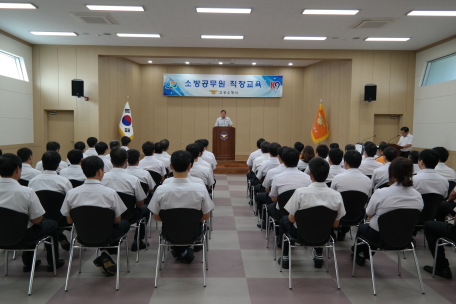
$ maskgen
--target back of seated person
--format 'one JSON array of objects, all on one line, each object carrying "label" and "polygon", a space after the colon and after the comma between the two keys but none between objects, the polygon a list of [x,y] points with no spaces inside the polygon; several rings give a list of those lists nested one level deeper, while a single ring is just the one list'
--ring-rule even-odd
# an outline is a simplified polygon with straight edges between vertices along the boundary
[{"label": "back of seated person", "polygon": [[300,158],[301,160],[301,155],[303,150],[305,146],[304,144],[300,142],[296,142],[294,145],[294,147],[300,154]]},{"label": "back of seated person", "polygon": [[98,157],[103,161],[104,165],[104,172],[107,173],[111,171],[113,167],[111,162],[110,159],[107,158],[108,149],[108,145],[104,142],[100,141],[95,145],[95,149]]},{"label": "back of seated person", "polygon": [[140,168],[137,166],[139,165],[140,153],[138,150],[134,149],[130,149],[127,151],[128,157],[128,167],[126,168],[126,172],[137,177],[141,183],[147,184],[149,189],[149,193],[153,192],[156,185],[151,176],[147,171]]},{"label": "back of seated person", "polygon": [[[215,207],[204,186],[190,182],[188,178],[188,173],[191,166],[190,162],[192,157],[189,152],[180,150],[173,153],[171,157],[171,168],[173,172],[173,179],[171,183],[158,187],[149,205],[149,209],[153,212],[153,218],[158,221],[163,221],[160,217],[160,211],[179,208],[201,210],[202,214],[201,222],[210,218],[210,213]],[[172,247],[172,253],[174,257],[182,259],[188,263],[192,262],[194,258],[194,249],[181,246]],[[194,248],[199,251],[202,246],[198,246]],[[162,225],[166,225],[165,221]]]},{"label": "back of seated person", "polygon": [[201,160],[202,159],[209,164],[210,164],[212,170],[215,170],[216,166],[216,161],[214,155],[206,150],[207,149],[208,141],[203,139],[200,139],[195,141],[195,143],[201,144],[203,147],[203,151],[201,156]]},{"label": "back of seated person", "polygon": [[254,160],[262,154],[261,149],[261,143],[265,141],[263,138],[259,138],[256,143],[257,149],[249,155],[249,157],[246,163],[248,166],[249,171],[247,175],[247,179],[250,180],[254,178],[254,173],[252,173],[252,169]]},{"label": "back of seated person", "polygon": [[446,165],[445,162],[448,160],[449,156],[449,152],[443,147],[434,147],[436,148],[432,148],[437,151],[439,155],[439,162],[435,169],[437,173],[444,177],[449,181],[455,181],[456,179],[456,174],[454,170]]},{"label": "back of seated person", "polygon": [[[77,149],[82,151],[84,159],[86,156],[85,154],[86,150],[86,146],[84,142],[80,141],[74,144],[74,149]],[[66,163],[69,167],[71,164],[68,158],[66,159]]]},{"label": "back of seated person", "polygon": [[200,150],[200,154],[198,159],[198,163],[203,166],[207,167],[211,172],[212,175],[212,169],[213,171],[211,163],[208,162],[202,158],[202,156],[204,152],[204,143],[203,143],[200,141],[195,141],[195,144],[197,144]]},{"label": "back of seated person", "polygon": [[155,152],[153,156],[155,158],[162,162],[167,170],[170,171],[170,160],[162,155],[163,151],[164,151],[164,147],[163,143],[159,142],[156,142],[154,146],[155,146]]},{"label": "back of seated person", "polygon": [[[331,143],[329,146],[329,150],[335,149],[339,149],[339,144],[337,143]],[[329,164],[329,153],[328,151],[328,156],[326,158],[326,162],[327,160]]]},{"label": "back of seated person", "polygon": [[376,161],[382,164],[384,164],[383,152],[385,149],[389,147],[389,144],[385,142],[381,142],[379,145],[379,149],[378,147],[379,152],[379,156],[380,157],[376,158]]},{"label": "back of seated person", "polygon": [[186,151],[189,152],[194,161],[193,166],[189,170],[189,174],[194,177],[196,177],[202,179],[204,183],[207,187],[209,189],[214,183],[213,174],[212,174],[210,169],[204,166],[202,166],[199,162],[199,157],[201,154],[200,145],[194,143],[186,146]]},{"label": "back of seated person", "polygon": [[372,189],[374,190],[390,181],[389,172],[389,168],[391,164],[392,161],[397,158],[397,151],[394,147],[389,147],[385,149],[383,153],[384,165],[374,170],[373,174],[372,175]]},{"label": "back of seated person", "polygon": [[305,147],[301,153],[299,162],[298,163],[298,170],[303,171],[305,171],[311,159],[313,159],[315,156],[315,152],[313,147],[309,145]]},{"label": "back of seated person", "polygon": [[61,161],[60,154],[54,151],[44,152],[42,159],[43,173],[36,176],[30,180],[29,185],[35,192],[44,190],[57,192],[65,194],[73,188],[71,182],[65,177],[57,175],[57,170]]},{"label": "back of seated person", "polygon": [[375,160],[375,158],[377,151],[377,147],[373,144],[366,144],[364,153],[365,159],[363,160],[359,169],[362,173],[368,176],[372,176],[375,169],[382,167],[383,165]]},{"label": "back of seated person", "polygon": [[269,149],[270,143],[266,141],[263,141],[261,144],[261,152],[262,154],[256,158],[255,159],[253,163],[252,170],[255,174],[256,173],[262,163],[268,160],[269,160],[270,156],[269,155]]},{"label": "back of seated person", "polygon": [[[347,144],[345,147],[345,154],[348,151],[356,150],[356,149],[355,145],[351,144]],[[344,159],[342,159],[341,166],[343,168],[345,168],[344,163]]]},{"label": "back of seated person", "polygon": [[[121,145],[121,143],[117,140],[112,140],[109,144],[109,146],[111,150],[115,147],[120,147]],[[109,152],[106,156],[107,159],[110,160],[110,155]]]},{"label": "back of seated person", "polygon": [[121,144],[123,145],[120,147],[127,151],[129,150],[129,148],[131,141],[130,137],[126,136],[123,136],[121,139]]},{"label": "back of seated person", "polygon": [[[51,151],[59,153],[60,149],[60,145],[59,143],[54,141],[51,141],[46,144],[46,151],[49,152]],[[68,167],[68,165],[66,162],[62,161],[60,161],[59,165],[56,171],[58,173],[63,169]],[[40,161],[36,164],[35,169],[40,171],[42,172],[44,171],[42,161]]]},{"label": "back of seated person", "polygon": [[158,173],[162,178],[161,177],[161,182],[163,182],[166,174],[166,171],[164,163],[154,157],[153,157],[155,150],[155,146],[153,142],[147,141],[142,146],[142,150],[145,156],[144,157],[139,163],[139,167],[144,170],[151,171]]},{"label": "back of seated person", "polygon": [[344,168],[341,168],[340,164],[343,158],[343,152],[338,148],[334,148],[329,151],[328,160],[330,167],[329,173],[327,178],[326,183],[332,182],[332,181],[336,175],[343,173],[346,171]]},{"label": "back of seated person", "polygon": [[269,160],[266,161],[261,164],[258,169],[256,177],[261,182],[266,175],[269,170],[279,166],[280,164],[278,157],[278,149],[282,146],[279,144],[274,142],[269,145]]},{"label": "back of seated person", "polygon": [[87,140],[88,147],[89,147],[85,154],[86,157],[91,156],[97,156],[98,154],[95,148],[95,146],[98,142],[98,139],[94,137],[89,137]]},{"label": "back of seated person", "polygon": [[81,164],[84,158],[82,151],[77,149],[72,149],[74,150],[69,151],[67,155],[68,160],[69,160],[71,165],[67,168],[64,169],[60,171],[60,176],[63,177],[67,178],[69,180],[74,180],[83,182],[86,180],[86,176],[85,176],[81,167]]},{"label": "back of seated person", "polygon": [[164,148],[163,153],[162,153],[164,157],[168,158],[170,161],[171,156],[168,152],[170,143],[169,140],[165,139],[164,139],[160,141],[163,144]]},{"label": "back of seated person", "polygon": [[421,170],[419,165],[418,162],[420,153],[417,151],[410,151],[408,158],[412,161],[414,168],[414,175],[415,175]]},{"label": "back of seated person", "polygon": [[31,165],[33,161],[33,153],[31,149],[25,147],[18,150],[17,154],[20,158],[22,162],[22,168],[21,175],[20,179],[27,181],[29,181],[42,172],[32,168]]},{"label": "back of seated person", "polygon": [[419,158],[418,163],[421,170],[413,178],[413,188],[423,195],[433,193],[441,195],[444,199],[446,197],[448,192],[449,184],[447,179],[436,172],[435,168],[439,162],[439,155],[436,150],[430,149],[425,149],[419,153]]},{"label": "back of seated person", "polygon": [[[204,182],[201,178],[195,177],[194,177],[191,175],[189,173],[187,178],[188,178],[190,182],[197,183],[205,187],[207,187],[206,186]],[[164,180],[163,184],[168,184],[173,182],[174,177],[170,177]],[[193,166],[194,162],[193,158],[191,158],[190,165],[191,163],[190,169],[190,171]],[[188,153],[191,155],[189,151]]]},{"label": "back of seated person", "polygon": [[[324,145],[321,145],[317,146],[316,151],[316,157],[318,157],[322,158],[326,160],[327,156],[328,156],[329,150],[328,146],[323,144]],[[305,173],[309,175],[310,171],[311,170],[307,167],[305,171]]]}]

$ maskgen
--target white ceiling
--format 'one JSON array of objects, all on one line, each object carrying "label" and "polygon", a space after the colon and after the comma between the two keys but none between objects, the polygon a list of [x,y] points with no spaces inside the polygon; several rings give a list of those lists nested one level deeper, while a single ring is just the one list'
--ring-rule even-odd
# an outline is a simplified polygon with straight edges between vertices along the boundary
[{"label": "white ceiling", "polygon": [[321,61],[317,60],[266,60],[244,59],[212,59],[190,58],[165,58],[143,57],[125,57],[128,59],[136,62],[140,64],[151,64],[147,62],[152,60],[152,64],[174,65],[172,64],[181,65],[185,65],[185,62],[190,62],[189,66],[190,65],[219,65],[219,62],[223,62],[223,66],[253,66],[251,62],[255,62],[257,64],[254,66],[288,66],[288,63],[292,62],[294,67],[295,66],[301,67],[310,65]]},{"label": "white ceiling", "polygon": [[[33,0],[38,10],[0,10],[0,29],[34,44],[105,45],[140,46],[197,47],[273,48],[296,49],[336,49],[415,50],[456,34],[456,17],[407,17],[406,14],[413,9],[420,10],[456,10],[456,0],[229,0],[153,0]],[[82,24],[68,13],[90,12],[84,4],[137,5],[143,5],[146,12],[109,12],[119,25],[94,25]],[[302,15],[303,8],[340,9],[361,9],[356,16],[314,16]],[[197,14],[195,7],[243,7],[252,8],[252,13],[248,15],[226,14]],[[363,19],[392,19],[396,21],[384,29],[351,29]],[[58,37],[34,36],[28,32],[32,30],[39,31],[74,31],[80,35],[76,37]],[[202,40],[200,34],[222,34],[245,35],[245,40]],[[409,42],[366,42],[362,40],[368,36],[381,37],[412,37]],[[162,35],[161,39],[127,38],[118,38],[115,33],[157,33]],[[328,36],[327,41],[283,41],[285,35],[290,36]],[[110,32],[110,36],[96,35]],[[353,40],[354,36],[362,39]],[[6,2],[15,0],[0,0]]]}]

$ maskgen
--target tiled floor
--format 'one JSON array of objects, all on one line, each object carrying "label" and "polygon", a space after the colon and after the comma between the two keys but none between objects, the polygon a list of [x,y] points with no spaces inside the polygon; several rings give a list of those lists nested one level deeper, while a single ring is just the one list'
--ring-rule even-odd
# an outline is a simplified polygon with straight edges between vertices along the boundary
[{"label": "tiled floor", "polygon": [[[430,274],[421,271],[426,294],[421,294],[412,255],[408,253],[406,261],[402,259],[402,276],[397,276],[397,254],[377,253],[374,258],[377,289],[377,296],[373,296],[369,261],[364,267],[356,267],[356,277],[351,277],[350,249],[352,242],[349,237],[343,242],[336,243],[341,289],[337,290],[333,259],[329,263],[329,272],[314,268],[310,250],[301,247],[293,251],[293,290],[288,290],[288,271],[279,272],[280,266],[273,260],[272,241],[270,248],[266,248],[265,233],[256,228],[257,220],[247,202],[245,188],[245,176],[233,175],[216,175],[217,183],[215,196],[214,229],[209,245],[207,287],[203,288],[201,254],[197,252],[195,261],[190,265],[177,262],[169,254],[161,272],[158,287],[154,287],[158,232],[153,229],[149,251],[140,251],[140,263],[134,263],[134,254],[130,252],[131,271],[127,274],[125,254],[121,254],[121,269],[120,290],[115,292],[115,278],[103,276],[92,262],[96,252],[92,250],[83,252],[82,273],[78,273],[77,269],[79,253],[75,253],[69,291],[63,292],[67,267],[59,269],[57,277],[45,271],[45,266],[41,266],[36,270],[32,296],[27,296],[29,275],[22,273],[21,259],[9,260],[9,276],[0,276],[0,303],[113,303],[178,303],[199,304],[250,303],[254,304],[299,303],[387,303],[456,303],[456,280],[433,279]],[[433,263],[428,249],[423,247],[423,236],[419,233],[417,253],[421,267]],[[449,249],[447,255],[456,275],[456,255]],[[0,251],[0,273],[4,273],[4,252]],[[44,251],[40,250],[39,256],[46,265]],[[61,250],[61,256],[68,262],[68,253]]]}]

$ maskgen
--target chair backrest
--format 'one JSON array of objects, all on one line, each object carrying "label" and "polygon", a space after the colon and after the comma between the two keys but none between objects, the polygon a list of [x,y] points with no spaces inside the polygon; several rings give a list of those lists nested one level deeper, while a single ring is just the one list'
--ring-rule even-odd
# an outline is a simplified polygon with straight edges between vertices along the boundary
[{"label": "chair backrest", "polygon": [[145,192],[146,196],[149,195],[149,189],[150,191],[148,184],[146,183],[140,182],[141,186],[142,187],[144,192]]},{"label": "chair backrest", "polygon": [[391,186],[389,184],[389,182],[387,182],[383,184],[378,187],[377,189],[380,189]]},{"label": "chair backrest", "polygon": [[84,181],[80,181],[71,179],[68,181],[70,181],[73,187],[74,188],[78,187],[84,184]]},{"label": "chair backrest", "polygon": [[456,185],[456,182],[454,181],[449,181],[449,187],[447,195],[446,199],[447,198],[448,198],[450,194],[454,189]]},{"label": "chair backrest", "polygon": [[298,233],[298,240],[300,244],[308,246],[321,246],[326,244],[329,240],[333,225],[337,215],[337,210],[332,210],[323,206],[318,206],[310,208],[296,211],[295,216]]},{"label": "chair backrest", "polygon": [[134,213],[134,210],[136,206],[136,198],[135,196],[126,194],[121,192],[116,192],[124,203],[127,208],[127,210],[121,215],[121,219],[130,220],[132,217]]},{"label": "chair backrest", "polygon": [[356,225],[360,223],[365,217],[365,210],[368,200],[368,195],[362,192],[358,191],[345,191],[340,193],[343,200],[346,213],[341,219],[341,225]]},{"label": "chair backrest", "polygon": [[422,210],[420,218],[418,222],[419,225],[424,224],[424,222],[434,220],[439,206],[442,201],[443,201],[444,197],[441,195],[433,193],[428,193],[430,194],[422,194],[422,195],[424,206],[423,210]]},{"label": "chair backrest", "polygon": [[154,181],[156,185],[155,188],[157,188],[161,183],[161,175],[159,173],[149,170],[147,170],[151,176]]},{"label": "chair backrest", "polygon": [[41,203],[41,204],[46,212],[44,216],[45,219],[50,219],[55,221],[59,221],[63,216],[60,211],[61,208],[65,199],[65,194],[58,192],[46,190],[36,191],[36,193]]},{"label": "chair backrest", "polygon": [[279,195],[277,199],[277,202],[279,206],[281,214],[285,216],[289,214],[290,213],[286,210],[284,208],[287,203],[291,197],[294,193],[296,189],[292,189],[284,192]]},{"label": "chair backrest", "polygon": [[163,223],[162,228],[163,233],[166,239],[170,242],[176,244],[185,244],[192,243],[197,237],[200,226],[202,215],[202,211],[200,210],[184,208],[176,208],[174,209],[160,210],[159,215]]},{"label": "chair backrest", "polygon": [[368,177],[371,179],[372,179],[372,175],[365,175]]},{"label": "chair backrest", "polygon": [[115,217],[115,212],[111,209],[92,206],[82,206],[70,210],[70,216],[74,223],[76,230],[77,230],[78,240],[82,245],[94,247],[110,245],[110,237],[113,230],[113,225]]},{"label": "chair backrest", "polygon": [[26,243],[26,236],[28,225],[29,219],[29,215],[9,209],[0,207],[0,249],[18,249],[23,247]]},{"label": "chair backrest", "polygon": [[27,187],[28,187],[29,183],[29,181],[23,179],[19,179],[18,181],[20,185]]},{"label": "chair backrest", "polygon": [[326,184],[328,188],[330,188],[332,183],[333,182],[327,182]]},{"label": "chair backrest", "polygon": [[402,250],[406,248],[410,245],[415,227],[420,217],[421,213],[418,209],[396,209],[381,215],[378,220],[379,232],[381,240],[380,247],[387,250]]}]

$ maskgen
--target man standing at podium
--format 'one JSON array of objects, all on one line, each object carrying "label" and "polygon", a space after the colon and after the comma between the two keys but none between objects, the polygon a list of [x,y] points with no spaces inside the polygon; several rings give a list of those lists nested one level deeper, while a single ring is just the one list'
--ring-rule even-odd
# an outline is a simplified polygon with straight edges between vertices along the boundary
[{"label": "man standing at podium", "polygon": [[402,136],[401,137],[397,145],[402,147],[400,156],[406,158],[408,158],[409,153],[412,149],[413,143],[413,137],[414,136],[409,133],[409,128],[407,127],[402,127],[400,130]]},{"label": "man standing at podium", "polygon": [[223,110],[221,112],[221,117],[219,117],[216,121],[215,126],[220,127],[226,127],[234,125],[229,117],[226,117],[226,112],[227,111]]}]

